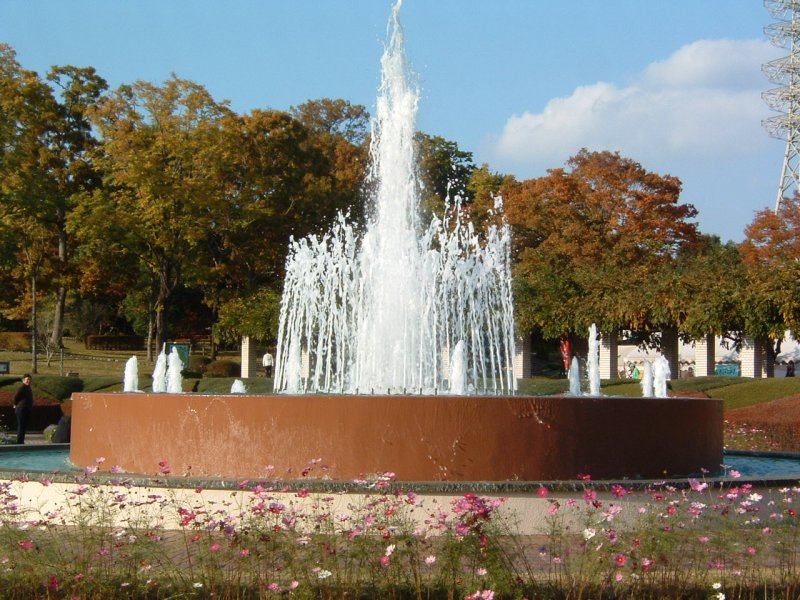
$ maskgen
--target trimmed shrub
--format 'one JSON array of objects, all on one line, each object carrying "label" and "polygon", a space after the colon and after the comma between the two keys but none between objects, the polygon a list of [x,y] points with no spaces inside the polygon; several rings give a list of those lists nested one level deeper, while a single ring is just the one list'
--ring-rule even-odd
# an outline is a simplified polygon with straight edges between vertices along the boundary
[{"label": "trimmed shrub", "polygon": [[184,377],[195,378],[201,378],[205,372],[208,365],[212,362],[210,358],[200,355],[190,355],[187,368],[183,372]]},{"label": "trimmed shrub", "polygon": [[228,360],[218,360],[207,364],[203,377],[240,377],[241,368],[238,363]]},{"label": "trimmed shrub", "polygon": [[[111,391],[121,391],[123,387],[122,377],[100,376],[90,377],[83,380],[83,385],[82,392]],[[139,375],[140,383],[149,380],[149,376],[143,378],[141,372]]]},{"label": "trimmed shrub", "polygon": [[136,335],[88,335],[85,340],[85,345],[86,349],[95,350],[130,350],[135,351],[144,349],[144,337]]},{"label": "trimmed shrub", "polygon": [[28,332],[0,332],[0,349],[11,351],[31,351],[31,334]]},{"label": "trimmed shrub", "polygon": [[43,376],[35,376],[33,380],[34,393],[45,397],[49,397],[56,401],[63,401],[69,399],[72,393],[83,391],[83,382],[80,378],[41,375]]}]

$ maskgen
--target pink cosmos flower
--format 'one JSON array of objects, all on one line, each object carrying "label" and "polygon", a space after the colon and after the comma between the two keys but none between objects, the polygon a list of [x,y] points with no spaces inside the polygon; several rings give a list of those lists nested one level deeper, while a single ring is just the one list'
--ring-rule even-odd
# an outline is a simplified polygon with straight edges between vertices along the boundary
[{"label": "pink cosmos flower", "polygon": [[756,553],[756,548],[752,546],[749,546],[747,549],[747,554],[751,556],[754,556]]},{"label": "pink cosmos flower", "polygon": [[215,542],[209,548],[210,551],[215,552],[219,550],[220,550],[221,546],[220,544]]},{"label": "pink cosmos flower", "polygon": [[158,463],[159,469],[159,473],[163,475],[168,475],[171,471],[168,461],[164,460]]},{"label": "pink cosmos flower", "polygon": [[242,549],[241,551],[240,549],[239,555],[242,557],[246,557],[250,555],[250,553],[249,549]]},{"label": "pink cosmos flower", "polygon": [[273,582],[269,584],[268,589],[273,592],[279,592],[280,590],[280,585],[275,582]]},{"label": "pink cosmos flower", "polygon": [[385,555],[383,555],[380,559],[380,564],[385,567],[389,566],[389,565],[391,561],[391,556]]},{"label": "pink cosmos flower", "polygon": [[436,557],[432,555],[428,555],[424,560],[425,564],[429,566],[433,565],[436,561]]},{"label": "pink cosmos flower", "polygon": [[294,580],[289,584],[289,588],[293,590],[297,588],[299,586],[299,582],[295,580]]},{"label": "pink cosmos flower", "polygon": [[617,554],[614,558],[614,560],[615,564],[619,566],[624,566],[625,565],[627,560],[625,555],[621,554]]},{"label": "pink cosmos flower", "polygon": [[548,489],[544,486],[540,486],[537,491],[538,496],[542,498],[544,498],[548,496]]},{"label": "pink cosmos flower", "polygon": [[628,491],[622,486],[618,484],[614,484],[611,488],[611,492],[614,497],[620,498],[627,495]]},{"label": "pink cosmos flower", "polygon": [[24,540],[19,542],[18,541],[18,545],[21,549],[26,550],[30,550],[34,548],[34,542],[31,540]]},{"label": "pink cosmos flower", "polygon": [[688,481],[692,490],[696,492],[701,492],[707,488],[708,484],[704,482],[701,482],[691,477]]}]

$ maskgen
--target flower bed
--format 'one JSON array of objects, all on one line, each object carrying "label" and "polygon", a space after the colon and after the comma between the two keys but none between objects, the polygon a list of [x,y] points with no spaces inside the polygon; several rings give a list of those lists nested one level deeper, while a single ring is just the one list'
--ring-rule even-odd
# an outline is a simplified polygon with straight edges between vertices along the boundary
[{"label": "flower bed", "polygon": [[[569,494],[542,486],[528,502],[543,503],[547,515],[535,535],[518,535],[518,524],[506,498],[467,493],[446,502],[401,488],[387,473],[360,483],[360,494],[314,492],[279,481],[241,482],[240,487],[210,501],[203,489],[141,489],[121,475],[109,486],[94,479],[91,469],[66,487],[60,505],[43,510],[19,501],[20,486],[42,485],[41,494],[54,483],[0,482],[0,578],[4,598],[171,598],[178,597],[259,598],[504,598],[679,598],[798,597],[800,574],[797,508],[800,487],[756,491],[748,483],[717,485],[690,479],[681,488],[661,483],[636,492],[617,484],[605,492],[588,481],[580,492]],[[308,474],[321,469],[320,461],[310,461]],[[169,465],[160,464],[161,476],[169,475]]]}]

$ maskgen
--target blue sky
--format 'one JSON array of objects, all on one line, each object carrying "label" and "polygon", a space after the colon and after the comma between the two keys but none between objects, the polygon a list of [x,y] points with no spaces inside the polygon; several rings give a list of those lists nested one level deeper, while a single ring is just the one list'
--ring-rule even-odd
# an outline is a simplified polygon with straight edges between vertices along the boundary
[{"label": "blue sky", "polygon": [[[581,148],[617,150],[655,172],[678,176],[684,183],[682,200],[698,207],[701,230],[737,242],[756,211],[774,206],[785,143],[768,137],[760,121],[771,114],[759,95],[771,85],[761,71],[762,63],[785,54],[766,40],[762,28],[773,20],[760,0],[573,0],[567,3],[539,0],[405,0],[401,12],[409,63],[419,82],[421,97],[418,125],[424,132],[452,140],[494,171],[510,173],[522,179],[543,175],[548,168],[559,167]],[[238,113],[257,108],[285,109],[317,97],[343,98],[374,110],[381,54],[392,0],[0,0],[0,41],[12,45],[22,66],[44,74],[51,65],[94,66],[112,87],[140,79],[160,83],[173,73],[204,85],[217,100],[227,99]]]}]

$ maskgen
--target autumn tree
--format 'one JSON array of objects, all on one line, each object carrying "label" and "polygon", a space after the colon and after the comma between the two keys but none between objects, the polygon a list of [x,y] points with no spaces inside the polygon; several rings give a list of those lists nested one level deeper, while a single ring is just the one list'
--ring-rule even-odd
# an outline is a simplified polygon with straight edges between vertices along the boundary
[{"label": "autumn tree", "polygon": [[88,157],[95,141],[86,113],[93,107],[106,88],[105,82],[92,68],[54,67],[48,72],[46,84],[35,73],[20,69],[9,46],[0,46],[1,75],[0,102],[4,119],[3,131],[10,136],[4,145],[2,165],[5,199],[2,211],[7,218],[28,220],[36,223],[50,240],[50,249],[44,259],[52,274],[45,283],[54,291],[52,329],[48,345],[56,349],[61,343],[68,288],[72,287],[70,251],[66,218],[83,193],[97,186],[99,178]]},{"label": "autumn tree", "polygon": [[218,178],[219,171],[221,122],[230,112],[224,103],[217,103],[201,85],[172,76],[161,87],[142,81],[122,86],[107,96],[93,114],[93,121],[102,136],[97,161],[104,173],[103,189],[87,197],[74,216],[73,225],[82,235],[84,244],[94,247],[112,262],[124,255],[134,256],[139,269],[137,280],[151,291],[156,348],[168,338],[171,301],[177,288],[185,283],[196,266],[198,253],[214,224],[215,209],[221,202],[222,187]]},{"label": "autumn tree", "polygon": [[796,339],[800,336],[800,198],[796,195],[791,198],[785,198],[778,211],[764,210],[757,213],[751,224],[745,228],[745,238],[740,247],[745,267],[747,290],[747,312],[744,327],[748,334],[761,338],[781,339],[788,328]]},{"label": "autumn tree", "polygon": [[622,328],[648,332],[678,324],[681,311],[672,293],[673,277],[665,278],[679,251],[697,242],[696,211],[692,205],[678,203],[682,184],[676,177],[649,172],[634,161],[611,152],[590,152],[584,149],[567,162],[567,168],[552,169],[542,178],[504,185],[502,191],[508,219],[514,230],[515,292],[520,330],[540,329],[545,337],[555,338],[565,333],[584,332],[594,322],[601,330],[612,331]]},{"label": "autumn tree", "polygon": [[467,186],[467,193],[471,201],[468,207],[470,218],[480,229],[491,223],[499,224],[502,220],[504,213],[504,203],[501,192],[504,186],[510,186],[516,182],[515,178],[511,175],[492,172],[487,164],[483,164],[471,173]]}]

